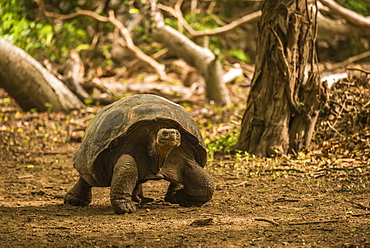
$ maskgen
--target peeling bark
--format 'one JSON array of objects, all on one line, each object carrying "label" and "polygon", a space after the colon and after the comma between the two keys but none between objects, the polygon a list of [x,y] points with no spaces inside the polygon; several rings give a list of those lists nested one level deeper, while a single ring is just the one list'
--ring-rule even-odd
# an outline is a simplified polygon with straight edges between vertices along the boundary
[{"label": "peeling bark", "polygon": [[24,111],[26,111],[35,108],[39,111],[59,111],[68,112],[74,109],[80,109],[86,107],[66,86],[47,70],[37,61],[21,49],[9,43],[0,37],[0,87],[4,88],[15,100]]}]

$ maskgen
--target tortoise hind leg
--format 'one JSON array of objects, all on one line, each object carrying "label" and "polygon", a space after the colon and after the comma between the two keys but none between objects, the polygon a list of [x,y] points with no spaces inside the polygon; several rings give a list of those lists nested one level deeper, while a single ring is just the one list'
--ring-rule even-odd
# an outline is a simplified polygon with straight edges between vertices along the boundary
[{"label": "tortoise hind leg", "polygon": [[187,161],[186,165],[182,169],[180,172],[180,176],[176,176],[175,180],[171,180],[171,178],[169,178],[171,182],[165,197],[165,201],[180,204],[180,206],[200,206],[209,201],[212,197],[214,190],[214,184],[213,180],[207,172],[200,166],[194,161]]},{"label": "tortoise hind leg", "polygon": [[92,199],[92,192],[91,190],[92,186],[90,186],[81,176],[73,188],[66,194],[64,198],[64,202],[65,204],[69,204],[75,206],[88,206],[90,203]]},{"label": "tortoise hind leg", "polygon": [[132,200],[136,202],[145,203],[151,202],[155,199],[146,197],[143,194],[142,184],[137,184],[133,192],[132,196]]},{"label": "tortoise hind leg", "polygon": [[111,204],[116,214],[130,213],[136,211],[136,207],[132,199],[133,193],[138,180],[138,172],[136,163],[133,157],[129,155],[122,155],[117,161],[113,171],[113,175],[111,183],[110,196]]},{"label": "tortoise hind leg", "polygon": [[167,202],[174,203],[178,203],[175,196],[178,191],[182,189],[183,189],[183,185],[181,183],[171,182],[168,188],[167,192],[165,196],[165,201]]}]

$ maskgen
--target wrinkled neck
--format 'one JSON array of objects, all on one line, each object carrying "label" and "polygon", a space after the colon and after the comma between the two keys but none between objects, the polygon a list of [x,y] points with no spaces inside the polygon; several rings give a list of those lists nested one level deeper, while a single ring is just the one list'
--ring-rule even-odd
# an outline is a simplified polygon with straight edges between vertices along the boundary
[{"label": "wrinkled neck", "polygon": [[173,147],[169,146],[162,146],[158,144],[158,143],[154,141],[151,147],[149,147],[149,151],[148,153],[152,160],[153,164],[153,173],[157,173],[159,172],[161,167],[163,167],[167,157],[173,149]]}]

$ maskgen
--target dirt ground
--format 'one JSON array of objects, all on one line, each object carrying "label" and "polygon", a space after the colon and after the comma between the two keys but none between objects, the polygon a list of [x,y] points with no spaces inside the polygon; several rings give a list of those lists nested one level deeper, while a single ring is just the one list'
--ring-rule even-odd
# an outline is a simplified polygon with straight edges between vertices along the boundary
[{"label": "dirt ground", "polygon": [[[72,165],[72,153],[80,145],[73,136],[73,131],[85,126],[88,119],[92,117],[89,109],[82,113],[72,113],[68,115],[48,113],[22,113],[16,107],[7,105],[9,101],[7,97],[3,95],[0,119],[0,247],[252,247],[370,247],[370,167],[368,159],[340,157],[323,157],[304,154],[294,157],[284,157],[272,159],[260,159],[241,154],[232,155],[218,154],[208,162],[207,170],[215,177],[217,189],[212,200],[203,206],[186,208],[164,202],[163,198],[168,183],[164,181],[154,181],[144,184],[145,195],[156,199],[152,202],[138,206],[137,212],[132,214],[114,215],[109,200],[109,188],[93,188],[93,202],[87,207],[76,207],[63,204],[63,196],[76,182],[78,174]],[[225,126],[220,126],[219,130],[224,130]],[[212,129],[203,132],[210,134]]]},{"label": "dirt ground", "polygon": [[[370,202],[368,173],[350,172],[308,171],[304,173],[298,170],[268,169],[267,165],[253,163],[255,167],[231,169],[227,167],[236,161],[233,157],[223,157],[222,167],[215,160],[209,169],[217,182],[217,191],[212,200],[203,206],[186,208],[164,202],[163,197],[168,183],[156,181],[146,183],[144,189],[147,196],[153,197],[155,201],[138,207],[136,214],[115,215],[109,204],[109,188],[94,188],[92,205],[85,207],[75,207],[63,204],[63,196],[73,185],[77,178],[77,173],[72,166],[72,153],[79,143],[69,143],[44,152],[30,150],[27,154],[19,153],[17,158],[1,154],[2,161],[0,169],[1,177],[0,212],[0,247],[203,247],[282,247],[370,247],[370,213],[368,207]],[[265,166],[265,169],[252,169]]]}]

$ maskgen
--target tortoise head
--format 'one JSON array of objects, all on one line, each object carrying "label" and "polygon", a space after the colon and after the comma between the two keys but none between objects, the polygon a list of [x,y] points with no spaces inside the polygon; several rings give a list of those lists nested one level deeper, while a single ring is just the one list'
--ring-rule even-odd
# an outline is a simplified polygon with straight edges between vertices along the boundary
[{"label": "tortoise head", "polygon": [[181,140],[181,136],[179,131],[175,129],[169,129],[163,128],[159,130],[156,137],[156,142],[159,149],[160,150],[164,149],[163,150],[163,152],[167,151],[168,153],[174,148],[180,146]]},{"label": "tortoise head", "polygon": [[152,150],[151,154],[156,154],[155,157],[158,156],[162,158],[164,160],[173,149],[174,148],[180,146],[181,138],[180,132],[178,130],[174,129],[169,129],[163,128],[158,131],[153,145],[151,150]]}]

